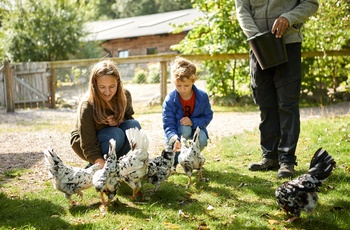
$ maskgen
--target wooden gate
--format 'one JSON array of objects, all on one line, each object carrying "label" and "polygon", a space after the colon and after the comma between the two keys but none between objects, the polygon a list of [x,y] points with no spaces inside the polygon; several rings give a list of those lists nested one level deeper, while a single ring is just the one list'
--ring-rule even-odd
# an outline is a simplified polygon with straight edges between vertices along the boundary
[{"label": "wooden gate", "polygon": [[12,89],[13,92],[7,91],[6,87],[8,84],[5,84],[5,90],[2,91],[6,93],[5,94],[5,100],[0,101],[0,103],[8,102],[6,99],[7,96],[13,98],[14,107],[19,108],[34,108],[42,106],[48,106],[50,97],[50,72],[49,63],[45,62],[35,63],[25,63],[15,64],[11,65],[11,71],[7,71],[13,76],[6,76],[5,74],[6,70],[2,72],[2,77],[5,78],[3,82],[9,81],[13,81],[9,84]]}]

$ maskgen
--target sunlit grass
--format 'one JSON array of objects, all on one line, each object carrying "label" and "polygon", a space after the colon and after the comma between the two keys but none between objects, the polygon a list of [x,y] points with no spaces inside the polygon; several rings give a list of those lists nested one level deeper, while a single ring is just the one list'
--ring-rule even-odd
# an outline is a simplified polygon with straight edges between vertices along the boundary
[{"label": "sunlit grass", "polygon": [[[29,172],[25,171],[7,171],[0,184],[0,229],[138,229],[196,229],[200,226],[206,225],[209,229],[349,229],[350,207],[350,199],[348,195],[350,187],[349,167],[350,163],[350,116],[323,118],[302,122],[300,138],[297,150],[298,164],[296,171],[297,176],[308,170],[310,160],[314,152],[320,147],[325,148],[336,160],[337,166],[330,178],[324,183],[319,193],[319,203],[315,212],[311,215],[303,213],[300,220],[290,223],[286,222],[287,217],[285,213],[279,210],[275,202],[274,194],[275,190],[284,180],[276,179],[277,171],[259,172],[252,172],[247,169],[249,163],[259,161],[261,157],[259,146],[259,134],[257,130],[213,141],[203,153],[207,160],[203,174],[206,181],[197,181],[196,172],[193,174],[191,187],[185,191],[187,177],[178,166],[178,172],[161,185],[157,193],[151,194],[152,185],[144,182],[142,191],[144,199],[134,203],[130,200],[131,190],[126,184],[122,185],[107,215],[103,217],[98,210],[100,203],[99,194],[92,188],[84,191],[84,199],[80,201],[77,196],[72,196],[80,203],[76,207],[72,207],[61,192],[54,190],[51,181],[43,182],[41,190],[21,189],[20,176]],[[45,126],[44,122],[38,124]]]}]

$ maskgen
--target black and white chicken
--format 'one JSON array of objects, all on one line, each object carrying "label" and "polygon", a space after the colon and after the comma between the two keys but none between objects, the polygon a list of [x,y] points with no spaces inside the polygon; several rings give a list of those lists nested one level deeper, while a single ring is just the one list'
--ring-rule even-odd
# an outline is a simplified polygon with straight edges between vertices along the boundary
[{"label": "black and white chicken", "polygon": [[[115,196],[119,187],[120,183],[119,170],[117,164],[116,146],[116,142],[114,139],[110,139],[109,144],[109,151],[106,156],[104,167],[96,172],[93,177],[93,184],[96,190],[96,191],[100,192],[101,202],[100,210],[102,211],[105,210]],[[104,193],[108,198],[107,205],[104,198],[104,197]]]},{"label": "black and white chicken", "polygon": [[319,148],[315,153],[310,163],[310,167],[307,173],[302,175],[297,178],[293,180],[288,182],[284,182],[281,186],[277,188],[275,194],[276,198],[276,202],[287,214],[291,214],[292,216],[289,220],[289,223],[300,217],[301,211],[304,211],[308,213],[312,213],[315,208],[317,203],[318,197],[316,193],[324,180],[326,180],[331,174],[336,163],[332,157],[325,149]]},{"label": "black and white chicken", "polygon": [[203,155],[201,153],[199,139],[200,129],[201,128],[197,127],[193,136],[192,140],[187,141],[184,137],[181,137],[181,149],[178,158],[179,163],[183,168],[188,177],[188,182],[186,186],[186,189],[190,186],[192,173],[194,169],[199,169],[198,176],[198,180],[200,181],[202,177],[202,173],[204,162],[205,164],[205,159]]},{"label": "black and white chicken", "polygon": [[52,148],[49,148],[43,151],[45,158],[45,163],[49,170],[49,172],[54,179],[54,188],[64,193],[66,198],[69,200],[72,205],[76,205],[76,202],[70,197],[74,194],[78,194],[82,200],[83,196],[82,190],[92,187],[92,179],[95,172],[99,169],[99,165],[96,164],[86,169],[70,166],[65,165]]},{"label": "black and white chicken", "polygon": [[175,137],[169,140],[169,142],[166,147],[162,152],[161,155],[149,160],[147,179],[148,182],[156,186],[153,190],[154,194],[158,189],[161,183],[167,179],[171,174],[171,168],[174,162],[174,157],[175,153],[173,149],[174,144],[177,138],[175,135]]},{"label": "black and white chicken", "polygon": [[144,130],[136,128],[131,128],[126,130],[126,135],[128,139],[131,149],[127,154],[119,158],[118,163],[121,181],[124,181],[133,190],[132,199],[134,199],[138,196],[142,195],[141,190],[141,182],[147,173],[148,169],[149,156],[148,152],[149,142],[148,138]]}]

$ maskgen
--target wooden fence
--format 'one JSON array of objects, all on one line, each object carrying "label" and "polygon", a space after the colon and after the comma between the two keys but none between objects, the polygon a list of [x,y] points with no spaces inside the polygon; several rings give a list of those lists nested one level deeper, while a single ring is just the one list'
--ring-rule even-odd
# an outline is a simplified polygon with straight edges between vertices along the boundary
[{"label": "wooden fence", "polygon": [[51,93],[49,86],[50,78],[51,74],[50,73],[49,63],[45,62],[27,63],[22,63],[10,65],[8,62],[4,62],[3,71],[1,71],[4,79],[4,83],[0,88],[3,88],[4,96],[0,97],[2,98],[1,103],[6,103],[6,107],[8,112],[13,112],[16,107],[24,107],[28,108],[37,107],[42,105],[47,106],[49,105],[49,100]]},{"label": "wooden fence", "polygon": [[[36,107],[44,105],[54,109],[56,101],[55,97],[57,86],[57,72],[61,69],[79,67],[89,67],[101,60],[99,59],[83,59],[81,60],[73,60],[33,63],[21,63],[11,64],[5,61],[4,66],[0,66],[0,92],[3,92],[3,95],[0,94],[0,105],[6,105],[7,112],[13,112],[16,107]],[[160,98],[162,102],[167,94],[167,72],[168,62],[172,61],[179,54],[158,54],[156,55],[135,56],[124,58],[111,58],[119,65],[127,65],[145,63],[159,63],[161,72],[160,81]],[[197,61],[210,60],[228,60],[247,59],[249,54],[217,54],[213,55],[204,54],[200,55],[180,55],[188,59]],[[346,56],[350,55],[350,50],[342,50],[338,51],[332,51],[318,52],[314,51],[301,53],[303,57],[332,56]]]}]

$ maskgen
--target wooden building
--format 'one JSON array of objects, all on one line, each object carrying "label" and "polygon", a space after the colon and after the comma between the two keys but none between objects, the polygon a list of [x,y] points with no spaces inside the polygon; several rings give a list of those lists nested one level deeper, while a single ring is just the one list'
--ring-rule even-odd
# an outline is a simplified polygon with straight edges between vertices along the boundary
[{"label": "wooden building", "polygon": [[190,26],[184,27],[183,31],[179,33],[171,33],[175,28],[171,25],[175,25],[190,22],[204,14],[197,9],[188,9],[186,10],[176,11],[164,13],[111,20],[91,22],[86,24],[86,28],[91,33],[88,37],[89,40],[99,41],[106,52],[111,52],[114,57],[125,57],[143,55],[165,53],[175,53],[177,52],[170,49],[171,46],[179,43],[186,35],[188,31],[192,29]]}]

